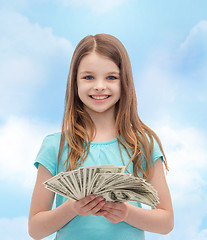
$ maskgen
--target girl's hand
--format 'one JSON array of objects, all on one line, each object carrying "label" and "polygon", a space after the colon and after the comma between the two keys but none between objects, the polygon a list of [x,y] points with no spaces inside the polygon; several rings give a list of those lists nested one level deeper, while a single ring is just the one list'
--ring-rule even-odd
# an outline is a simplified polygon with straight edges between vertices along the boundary
[{"label": "girl's hand", "polygon": [[128,203],[106,202],[105,203],[101,210],[95,214],[93,215],[99,216],[103,216],[113,223],[117,223],[123,221],[126,217],[128,214]]},{"label": "girl's hand", "polygon": [[81,215],[87,215],[92,214],[94,215],[104,206],[105,202],[103,197],[100,197],[102,196],[96,198],[94,195],[90,195],[82,199],[77,201],[73,201],[72,204],[73,210],[74,210],[76,214]]}]

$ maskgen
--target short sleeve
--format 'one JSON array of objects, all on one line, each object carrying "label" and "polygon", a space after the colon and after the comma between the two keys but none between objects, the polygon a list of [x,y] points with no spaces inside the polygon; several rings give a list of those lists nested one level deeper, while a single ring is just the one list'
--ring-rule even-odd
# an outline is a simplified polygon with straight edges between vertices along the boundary
[{"label": "short sleeve", "polygon": [[152,159],[150,160],[152,160],[151,165],[158,159],[161,158],[162,161],[164,161],[164,157],[162,151],[161,151],[158,143],[153,136],[154,143],[152,155]]},{"label": "short sleeve", "polygon": [[[153,137],[153,144],[154,142],[153,149],[151,159],[150,164],[149,162],[149,167],[150,167],[155,163],[157,159],[161,158],[162,161],[164,161],[164,157],[162,151],[161,151],[158,143],[154,137],[155,136],[151,136]],[[146,166],[146,160],[144,157],[144,161],[142,163],[142,169],[145,170]],[[149,143],[150,141],[150,139],[148,135],[147,136]]]},{"label": "short sleeve", "polygon": [[43,141],[34,163],[35,167],[38,168],[40,162],[44,167],[48,169],[53,176],[56,175],[57,159],[58,155],[57,144],[55,140],[55,136],[51,134],[51,135],[46,136]]}]

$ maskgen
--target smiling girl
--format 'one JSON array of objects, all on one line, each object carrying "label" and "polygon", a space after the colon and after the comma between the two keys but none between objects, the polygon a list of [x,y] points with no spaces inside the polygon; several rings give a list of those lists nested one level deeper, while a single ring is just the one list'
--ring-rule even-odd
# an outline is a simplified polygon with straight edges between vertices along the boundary
[{"label": "smiling girl", "polygon": [[[148,231],[163,234],[169,233],[173,227],[173,211],[170,194],[165,177],[163,165],[167,168],[167,164],[160,140],[156,134],[140,120],[137,111],[137,103],[130,61],[127,53],[121,42],[113,36],[105,34],[89,35],[81,40],[75,50],[71,62],[66,91],[65,102],[65,108],[61,132],[48,135],[44,140],[35,161],[35,165],[38,169],[36,182],[32,198],[29,219],[29,235],[36,239],[41,239],[57,231],[55,239],[61,240],[72,239],[117,239],[144,240],[144,231]],[[84,166],[104,165],[111,164],[119,166],[126,165],[127,171],[137,177],[145,178],[158,192],[160,202],[155,209],[143,209],[140,203],[125,203],[107,202],[101,197],[90,195],[78,201],[68,199],[56,194],[56,208],[52,209],[55,194],[45,189],[42,183],[61,171],[69,171]]]}]

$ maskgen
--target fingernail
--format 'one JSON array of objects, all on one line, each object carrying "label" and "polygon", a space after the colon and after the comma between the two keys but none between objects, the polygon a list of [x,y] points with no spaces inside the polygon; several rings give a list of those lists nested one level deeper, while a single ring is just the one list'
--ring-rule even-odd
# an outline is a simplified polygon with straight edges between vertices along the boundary
[{"label": "fingernail", "polygon": [[90,195],[92,196],[90,197],[92,200],[96,198],[95,197],[94,195]]}]

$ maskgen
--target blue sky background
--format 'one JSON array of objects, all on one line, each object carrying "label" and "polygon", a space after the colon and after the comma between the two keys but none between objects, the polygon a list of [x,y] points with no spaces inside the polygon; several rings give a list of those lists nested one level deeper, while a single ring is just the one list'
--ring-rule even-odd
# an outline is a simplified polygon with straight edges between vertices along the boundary
[{"label": "blue sky background", "polygon": [[1,172],[0,177],[1,206],[0,217],[0,231],[1,239],[8,240],[22,240],[30,239],[27,233],[27,223],[31,197],[36,175],[36,170],[33,163],[44,137],[53,132],[60,131],[63,114],[64,100],[67,77],[72,54],[79,41],[87,35],[101,33],[111,34],[120,39],[127,50],[131,61],[138,102],[138,112],[142,120],[157,133],[161,140],[167,157],[170,170],[167,175],[167,179],[171,192],[174,207],[175,219],[175,228],[169,235],[163,236],[158,234],[146,233],[146,239],[189,240],[202,240],[207,239],[207,176],[207,150],[206,146],[207,134],[207,2],[203,0],[166,1],[162,0],[117,0],[111,1],[79,0],[0,0],[0,153]]}]

